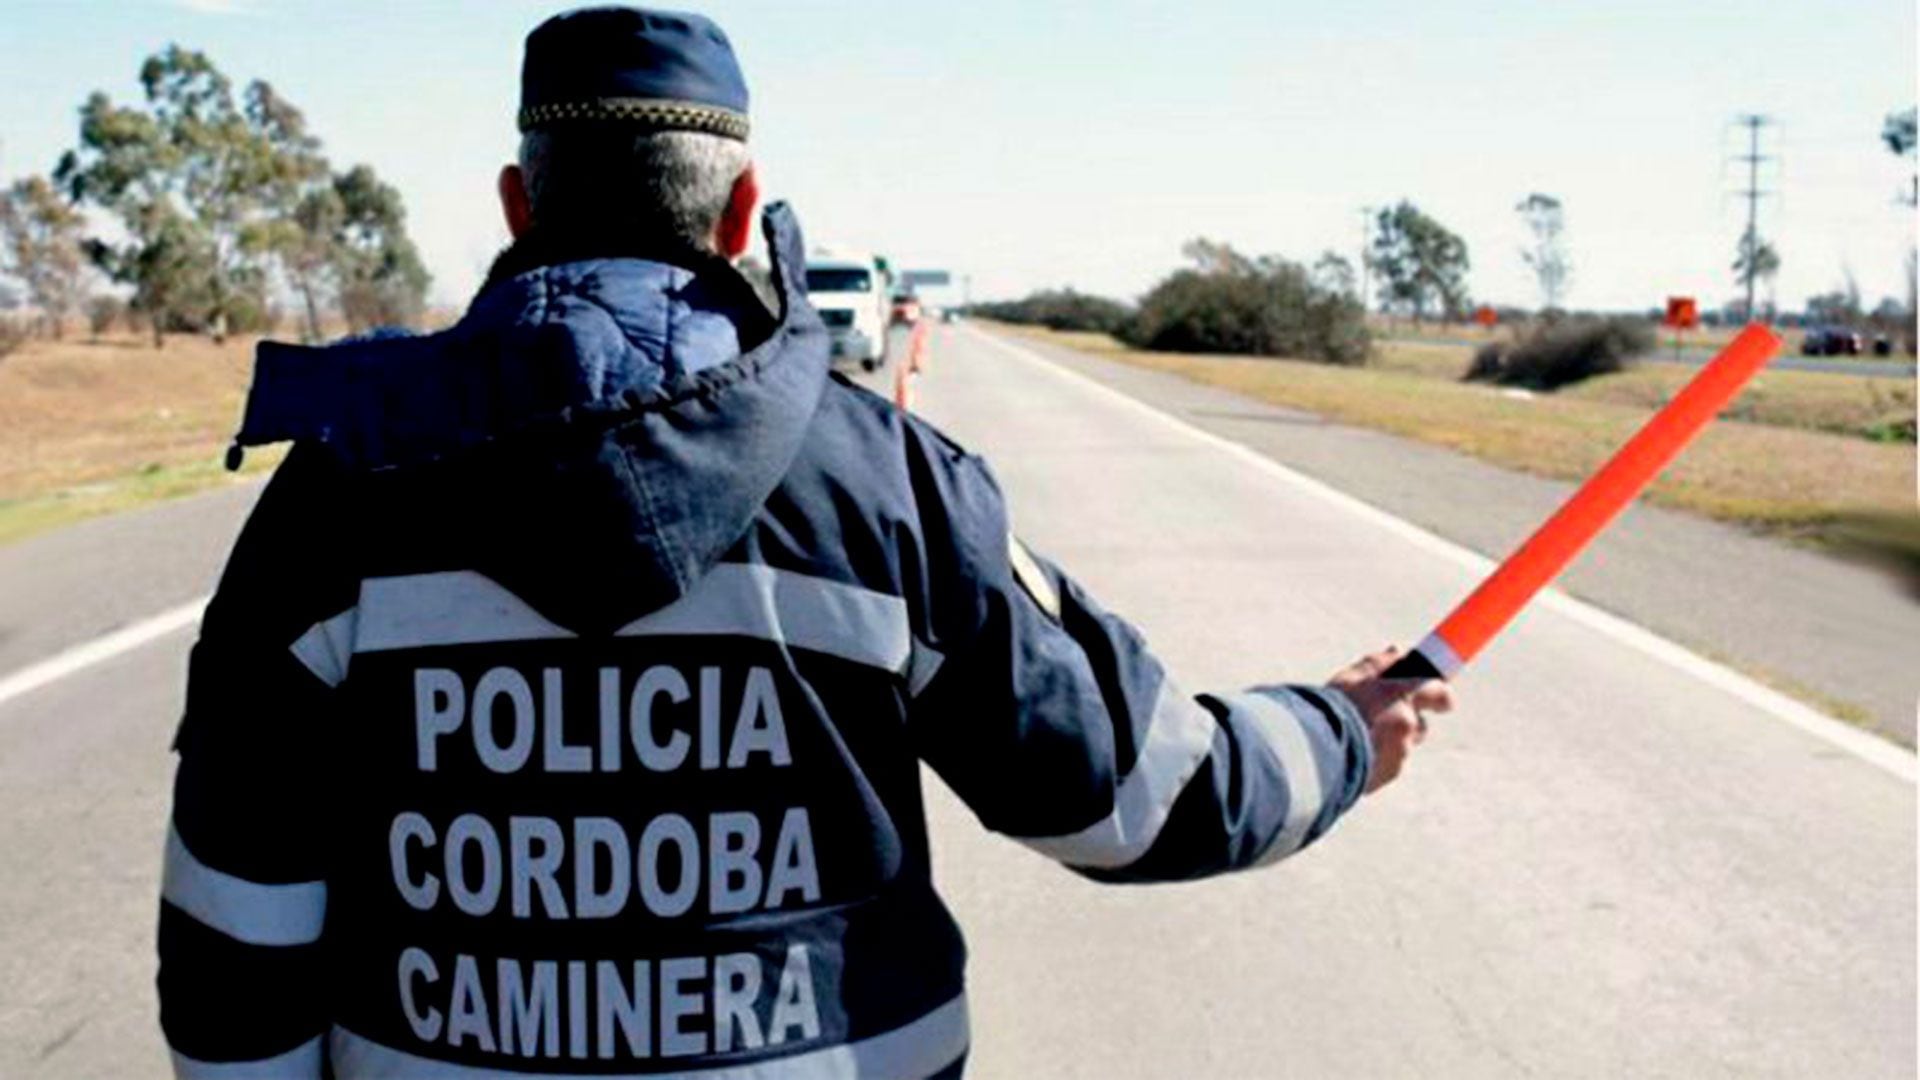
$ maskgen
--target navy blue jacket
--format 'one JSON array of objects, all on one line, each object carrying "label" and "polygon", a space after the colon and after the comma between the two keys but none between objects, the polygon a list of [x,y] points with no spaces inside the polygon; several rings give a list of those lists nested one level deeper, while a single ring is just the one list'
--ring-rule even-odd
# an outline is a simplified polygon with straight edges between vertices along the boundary
[{"label": "navy blue jacket", "polygon": [[543,266],[489,286],[458,326],[433,335],[308,349],[263,344],[240,442],[296,441],[239,539],[192,656],[160,917],[162,1023],[181,1075],[481,1076],[496,1070],[553,1074],[920,1077],[956,1074],[968,1046],[961,937],[930,883],[919,763],[929,764],[988,827],[1101,881],[1191,879],[1284,858],[1321,836],[1360,794],[1371,762],[1363,721],[1339,692],[1298,686],[1194,697],[1177,688],[1136,632],[1011,536],[1001,495],[986,465],[924,423],[828,373],[827,335],[801,293],[801,238],[783,207],[768,212],[777,319],[727,269],[612,258]]}]

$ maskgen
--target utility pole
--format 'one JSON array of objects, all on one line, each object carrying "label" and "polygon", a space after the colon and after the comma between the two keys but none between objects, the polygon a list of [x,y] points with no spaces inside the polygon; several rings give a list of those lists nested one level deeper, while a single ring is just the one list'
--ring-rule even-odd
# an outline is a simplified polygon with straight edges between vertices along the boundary
[{"label": "utility pole", "polygon": [[1761,241],[1757,229],[1757,216],[1759,200],[1766,192],[1759,187],[1759,168],[1761,162],[1772,156],[1760,154],[1761,130],[1772,123],[1770,118],[1761,114],[1743,114],[1735,121],[1748,129],[1748,153],[1733,156],[1734,160],[1746,162],[1747,166],[1747,187],[1737,193],[1746,198],[1748,210],[1746,227],[1741,248],[1744,264],[1745,317],[1750,321],[1756,317],[1754,285]]}]

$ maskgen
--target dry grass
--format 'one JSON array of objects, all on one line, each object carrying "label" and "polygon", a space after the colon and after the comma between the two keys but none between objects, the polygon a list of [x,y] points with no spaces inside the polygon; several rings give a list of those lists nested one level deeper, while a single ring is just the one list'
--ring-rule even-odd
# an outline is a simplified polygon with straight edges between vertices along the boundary
[{"label": "dry grass", "polygon": [[[1912,380],[1786,370],[1762,372],[1729,408],[1728,417],[1760,424],[1807,429],[1868,438],[1891,439],[1894,427],[1902,421],[1911,422],[1915,407],[1915,385]],[[1644,364],[1632,370],[1590,381],[1562,392],[1567,397],[1654,409],[1668,402],[1695,372],[1693,368],[1661,364]]]},{"label": "dry grass", "polygon": [[[1252,397],[1453,449],[1503,466],[1566,480],[1586,477],[1644,422],[1669,379],[1684,380],[1685,369],[1635,371],[1590,385],[1582,393],[1524,396],[1455,381],[1467,349],[1406,343],[1386,346],[1377,364],[1360,370],[1284,360],[1152,353],[1130,350],[1103,336],[1021,330],[1078,349],[1242,393]],[[1915,516],[1915,457],[1912,445],[1879,443],[1836,434],[1737,420],[1714,425],[1652,486],[1651,501],[1802,538],[1840,542],[1850,523],[1865,515],[1902,520]],[[1769,378],[1751,412],[1778,409],[1801,381]],[[1806,374],[1805,394],[1826,395],[1820,381],[1846,377]]]},{"label": "dry grass", "polygon": [[251,366],[253,339],[236,339],[218,346],[203,338],[170,336],[164,349],[156,350],[143,338],[119,334],[93,344],[81,336],[62,341],[32,341],[0,362],[0,542],[80,518],[226,482],[218,463],[238,421]]}]

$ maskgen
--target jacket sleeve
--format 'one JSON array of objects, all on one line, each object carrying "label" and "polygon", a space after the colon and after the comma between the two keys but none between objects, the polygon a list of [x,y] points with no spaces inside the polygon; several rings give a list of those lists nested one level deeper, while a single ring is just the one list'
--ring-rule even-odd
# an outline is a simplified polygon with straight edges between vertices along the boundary
[{"label": "jacket sleeve", "polygon": [[1013,538],[1000,492],[984,463],[916,426],[925,603],[909,683],[911,724],[923,758],[987,825],[1094,879],[1113,881],[1185,880],[1276,861],[1322,837],[1361,794],[1371,765],[1371,746],[1364,723],[1345,694],[1324,686],[1265,686],[1238,692],[1190,696],[1176,685],[1133,627],[1100,607],[1082,587]]},{"label": "jacket sleeve", "polygon": [[179,757],[165,850],[158,933],[160,1013],[176,1074],[183,1077],[321,1077],[326,1015],[320,940],[326,912],[322,789],[330,784],[323,728],[331,687],[345,668],[325,618],[351,606],[350,584],[329,577],[341,537],[329,494],[329,467],[298,449],[271,480],[236,544],[191,653],[185,711],[174,745]]}]

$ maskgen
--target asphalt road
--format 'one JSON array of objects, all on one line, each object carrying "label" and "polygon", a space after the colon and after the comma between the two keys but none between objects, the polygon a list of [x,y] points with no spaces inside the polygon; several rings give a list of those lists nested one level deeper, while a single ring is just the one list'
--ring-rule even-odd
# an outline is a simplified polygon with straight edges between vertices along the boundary
[{"label": "asphalt road", "polygon": [[[971,938],[975,1077],[1398,1076],[1914,1076],[1915,1053],[1915,798],[1910,758],[1875,765],[1825,729],[1794,724],[1766,694],[1563,599],[1535,609],[1463,681],[1463,712],[1443,724],[1404,782],[1359,807],[1324,844],[1275,869],[1192,886],[1116,889],[1091,885],[980,829],[951,798],[932,799],[938,878]],[[1406,635],[1409,611],[1439,612],[1476,578],[1477,564],[1454,548],[963,326],[935,333],[933,366],[916,384],[919,409],[995,461],[1023,534],[1143,627],[1185,685],[1196,688],[1319,677],[1352,655]],[[205,584],[251,492],[245,488],[51,536],[0,555],[0,847],[10,855],[0,901],[0,1076],[150,1076],[164,1068],[150,993],[153,910],[169,763],[166,756],[189,633],[158,629],[150,642],[25,688],[19,670],[105,629],[189,602]]]}]

